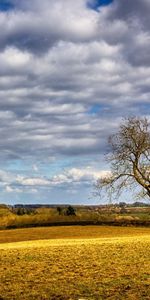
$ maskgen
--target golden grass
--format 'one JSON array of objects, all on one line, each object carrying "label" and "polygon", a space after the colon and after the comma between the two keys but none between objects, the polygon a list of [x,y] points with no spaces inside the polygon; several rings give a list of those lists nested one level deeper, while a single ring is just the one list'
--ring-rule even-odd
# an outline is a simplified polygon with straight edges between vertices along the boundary
[{"label": "golden grass", "polygon": [[[61,238],[47,240],[27,241],[14,243],[1,243],[0,247],[1,259],[1,267],[0,280],[1,284],[0,293],[0,300],[53,300],[57,299],[62,300],[82,300],[102,300],[106,299],[115,300],[146,300],[150,299],[150,236],[148,229],[140,228],[99,227],[82,227],[68,227],[64,233],[63,228],[53,228]],[[53,233],[52,228],[41,228],[41,230],[50,230],[48,234]],[[5,235],[9,232],[5,230]],[[32,232],[30,237],[34,235]],[[65,238],[67,234],[69,238]],[[30,230],[28,228],[28,235]],[[14,230],[19,235],[20,234]]]},{"label": "golden grass", "polygon": [[22,229],[4,230],[0,230],[0,243],[12,242],[25,241],[33,240],[48,239],[77,238],[100,238],[122,236],[137,236],[145,234],[150,234],[150,228],[130,227],[100,226],[96,226],[92,225],[94,226],[60,226],[44,227],[26,228]]}]

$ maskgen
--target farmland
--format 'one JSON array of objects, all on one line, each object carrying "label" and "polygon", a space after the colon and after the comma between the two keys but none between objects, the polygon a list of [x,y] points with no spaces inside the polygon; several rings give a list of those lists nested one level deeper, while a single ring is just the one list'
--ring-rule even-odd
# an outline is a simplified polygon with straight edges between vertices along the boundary
[{"label": "farmland", "polygon": [[141,300],[149,299],[150,291],[150,264],[149,260],[150,254],[150,232],[149,228],[120,227],[94,226],[72,226],[68,227],[33,228],[9,230],[0,231],[1,275],[1,281],[0,300],[31,300],[38,299],[43,300],[50,299],[68,300],[87,299],[85,300],[122,299]]}]

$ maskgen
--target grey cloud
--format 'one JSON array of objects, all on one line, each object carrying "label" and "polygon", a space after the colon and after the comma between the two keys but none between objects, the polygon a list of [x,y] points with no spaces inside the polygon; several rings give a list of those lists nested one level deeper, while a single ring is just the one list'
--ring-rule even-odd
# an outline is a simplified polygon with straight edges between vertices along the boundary
[{"label": "grey cloud", "polygon": [[[144,104],[142,114],[148,114],[148,106],[150,93],[149,86],[150,69],[149,64],[149,49],[150,41],[148,21],[144,21],[144,12],[148,15],[149,5],[147,1],[137,1],[137,6],[130,1],[114,1],[113,5],[104,8],[98,13],[88,9],[84,0],[73,1],[40,1],[34,0],[31,7],[30,1],[13,1],[17,9],[8,13],[0,13],[1,36],[0,41],[0,111],[0,122],[1,134],[0,153],[1,161],[9,159],[18,159],[23,160],[27,158],[41,161],[49,156],[94,156],[105,152],[107,138],[117,127],[121,120],[121,116],[125,116],[129,114],[141,114],[138,105]],[[100,105],[99,112],[89,112],[94,105]]]},{"label": "grey cloud", "polygon": [[[99,26],[105,29],[103,33],[101,30],[101,36],[105,39],[110,43],[113,44],[117,43],[122,44],[123,48],[122,55],[128,62],[134,66],[143,65],[148,66],[150,61],[149,50],[150,24],[149,16],[150,12],[150,4],[149,0],[143,0],[145,1],[140,0],[134,1],[125,0],[119,1],[121,0],[115,0],[108,10],[105,10],[99,20]],[[107,22],[107,27],[104,26],[105,22]]]},{"label": "grey cloud", "polygon": [[124,0],[118,1],[120,0],[115,0],[114,2],[114,6],[113,11],[112,18],[123,19],[131,22],[131,23],[136,21],[137,19],[139,24],[140,22],[141,27],[144,27],[149,29],[150,22],[149,17],[150,8],[150,4],[149,0],[135,0],[137,1]]},{"label": "grey cloud", "polygon": [[82,42],[87,42],[95,37],[96,24],[94,18],[96,18],[96,13],[90,12],[86,7],[86,2],[82,0],[78,0],[77,2],[69,1],[47,1],[41,2],[37,1],[32,1],[32,8],[30,1],[13,1],[16,6],[16,10],[8,13],[4,12],[0,14],[0,25],[2,29],[2,34],[0,38],[0,48],[2,49],[8,46],[12,46],[30,51],[38,54],[43,53],[60,40]]},{"label": "grey cloud", "polygon": [[57,119],[49,118],[41,120],[37,118],[35,119],[26,118],[18,120],[15,115],[9,115],[4,118],[1,118],[0,122],[1,128],[1,155],[2,159],[7,155],[10,159],[14,154],[14,158],[34,157],[32,156],[38,157],[42,160],[42,156],[65,154],[69,155],[78,154],[90,153],[95,152],[95,144],[98,147],[99,142],[95,136],[95,129],[90,120],[83,113],[81,122],[72,115],[69,117],[70,121],[66,122],[65,121],[68,117],[59,120],[59,116]]}]

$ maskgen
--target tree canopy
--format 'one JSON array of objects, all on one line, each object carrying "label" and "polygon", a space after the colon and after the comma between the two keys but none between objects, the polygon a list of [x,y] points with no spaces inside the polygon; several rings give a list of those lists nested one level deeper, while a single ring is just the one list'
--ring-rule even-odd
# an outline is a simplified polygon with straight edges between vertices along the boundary
[{"label": "tree canopy", "polygon": [[107,191],[110,197],[113,195],[116,197],[119,197],[121,193],[128,188],[135,192],[136,196],[141,197],[147,196],[150,200],[150,138],[149,123],[147,118],[129,117],[122,122],[117,133],[110,136],[108,142],[110,148],[110,152],[107,156],[106,160],[110,163],[111,167],[111,171],[108,175],[104,177],[99,179],[96,184],[96,190],[101,193],[103,191]]}]

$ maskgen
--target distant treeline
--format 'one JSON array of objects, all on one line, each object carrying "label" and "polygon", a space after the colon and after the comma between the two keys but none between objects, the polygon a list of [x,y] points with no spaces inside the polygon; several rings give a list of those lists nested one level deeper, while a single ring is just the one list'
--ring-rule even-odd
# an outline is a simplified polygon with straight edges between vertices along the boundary
[{"label": "distant treeline", "polygon": [[[140,202],[139,201],[131,203],[121,202],[113,204],[109,204],[91,205],[74,205],[72,206],[78,209],[79,208],[95,209],[102,208],[117,207],[121,207],[125,206],[126,207],[149,207],[150,205],[150,203]],[[59,207],[64,208],[66,208],[71,205],[69,204],[16,204],[12,205],[0,204],[0,208],[3,207],[7,207],[16,209],[17,208],[23,208],[30,209],[47,208],[55,208]]]},{"label": "distant treeline", "polygon": [[111,205],[88,206],[80,205],[76,206],[68,205],[43,205],[33,204],[29,205],[25,204],[17,204],[12,206],[8,206],[4,204],[0,205],[0,229],[30,227],[40,226],[73,225],[90,225],[94,224],[101,225],[120,225],[127,226],[131,225],[142,226],[150,226],[150,205],[141,202],[137,202],[132,204],[127,204],[124,202],[120,202],[119,204]]}]

